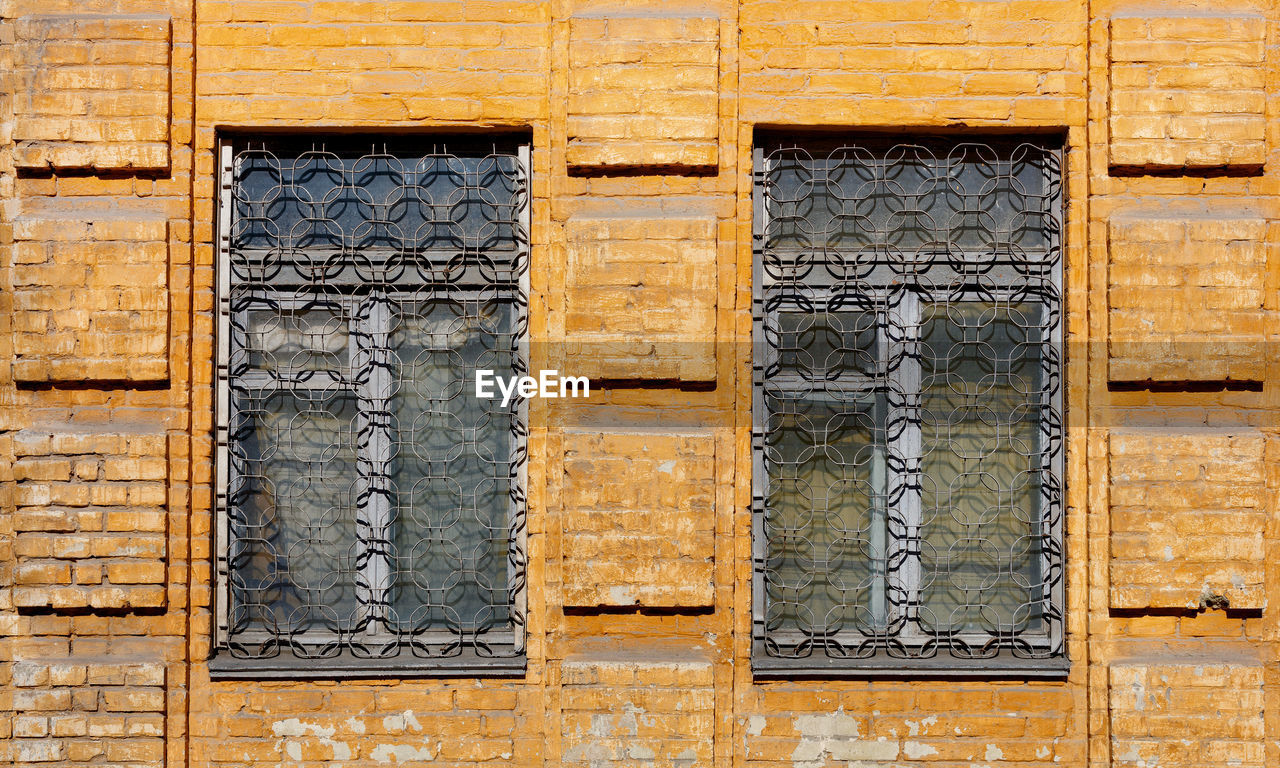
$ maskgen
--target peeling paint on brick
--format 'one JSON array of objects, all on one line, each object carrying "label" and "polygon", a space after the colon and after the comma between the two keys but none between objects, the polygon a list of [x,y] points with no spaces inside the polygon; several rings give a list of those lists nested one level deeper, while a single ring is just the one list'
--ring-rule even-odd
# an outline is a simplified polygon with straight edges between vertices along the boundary
[{"label": "peeling paint on brick", "polygon": [[889,760],[897,759],[899,751],[898,743],[882,737],[876,739],[862,738],[858,721],[847,714],[842,707],[835,712],[815,715],[803,715],[795,718],[795,729],[800,735],[800,739],[790,757],[795,768],[822,768],[829,760],[846,761]]},{"label": "peeling paint on brick", "polygon": [[434,760],[435,756],[430,746],[416,746],[408,744],[378,744],[370,753],[370,757],[377,763],[402,763],[416,760],[429,761]]}]

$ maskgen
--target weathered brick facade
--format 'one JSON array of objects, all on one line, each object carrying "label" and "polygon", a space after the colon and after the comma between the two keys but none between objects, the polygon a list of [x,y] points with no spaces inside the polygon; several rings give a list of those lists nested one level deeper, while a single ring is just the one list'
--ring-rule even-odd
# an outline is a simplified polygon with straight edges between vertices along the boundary
[{"label": "weathered brick facade", "polygon": [[[673,3],[656,0],[0,0],[0,751],[14,765],[451,765],[817,768],[824,766],[1267,766],[1280,758],[1280,494],[1279,265],[1270,262],[1280,237],[1280,5],[1272,0],[710,0]],[[528,131],[532,147],[530,336],[565,351],[559,368],[599,379],[590,401],[533,401],[528,465],[526,673],[515,677],[312,680],[211,679],[213,611],[216,149],[219,132],[322,128],[483,132],[487,127]],[[787,129],[1044,133],[1065,137],[1066,648],[1072,667],[1064,679],[757,679],[752,672],[752,155],[758,130]]]}]

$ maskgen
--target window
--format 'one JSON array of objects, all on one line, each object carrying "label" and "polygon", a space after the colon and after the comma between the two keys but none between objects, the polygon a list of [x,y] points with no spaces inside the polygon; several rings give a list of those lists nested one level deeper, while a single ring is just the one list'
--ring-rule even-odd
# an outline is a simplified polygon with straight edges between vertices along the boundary
[{"label": "window", "polygon": [[765,141],[755,152],[754,414],[754,665],[757,675],[824,674],[1062,674],[1063,626],[1061,321],[1062,223],[1062,149],[1044,141],[918,139],[903,143],[869,137],[841,143]]},{"label": "window", "polygon": [[339,675],[382,671],[465,674],[523,670],[525,404],[476,399],[473,387],[478,368],[509,376],[525,373],[529,198],[527,148],[519,143],[421,137],[317,136],[225,141],[220,147],[218,402],[218,650],[211,667],[220,674]]}]

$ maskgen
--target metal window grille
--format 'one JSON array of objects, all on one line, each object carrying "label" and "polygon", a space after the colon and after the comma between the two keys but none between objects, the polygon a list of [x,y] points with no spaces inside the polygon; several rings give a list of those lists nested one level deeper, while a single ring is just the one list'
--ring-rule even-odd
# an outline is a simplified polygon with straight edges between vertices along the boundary
[{"label": "metal window grille", "polygon": [[448,669],[451,673],[523,668],[526,404],[518,400],[506,406],[474,397],[475,371],[488,368],[505,377],[526,373],[529,224],[528,149],[518,142],[438,141],[421,137],[320,137],[225,141],[220,147],[218,402],[218,670],[230,673],[246,667],[289,674]]},{"label": "metal window grille", "polygon": [[1032,139],[979,141],[924,138],[903,144],[869,137],[852,142],[766,143],[755,150],[754,183],[754,668],[764,676],[814,672],[838,674],[986,674],[999,670],[1028,675],[1062,673],[1063,629],[1061,302],[1063,206],[1061,145]]}]

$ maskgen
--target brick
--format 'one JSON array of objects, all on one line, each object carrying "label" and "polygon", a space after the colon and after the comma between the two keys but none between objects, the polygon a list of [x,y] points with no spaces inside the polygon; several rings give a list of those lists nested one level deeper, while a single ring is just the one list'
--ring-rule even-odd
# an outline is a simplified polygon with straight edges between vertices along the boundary
[{"label": "brick", "polygon": [[601,649],[586,649],[565,659],[562,666],[564,678],[561,694],[561,717],[562,761],[568,765],[594,765],[631,764],[637,757],[665,764],[711,765],[714,705],[712,664],[696,650],[674,644],[640,645],[615,654]]},{"label": "brick", "polygon": [[168,16],[110,15],[82,15],[68,16],[24,16],[14,50],[16,80],[22,84],[14,100],[14,163],[21,168],[165,169],[169,166],[170,80],[170,22]]},{"label": "brick", "polygon": [[[38,329],[38,333],[14,333],[14,378],[27,381],[104,380],[156,381],[168,378],[168,279],[167,223],[163,216],[143,206],[121,207],[108,198],[82,198],[73,208],[52,203],[31,206],[15,221],[15,238],[39,247],[50,256],[48,262],[17,269],[13,274],[17,326]],[[48,307],[38,302],[54,289],[64,289],[57,302]],[[84,307],[87,311],[68,311],[73,307]]]},{"label": "brick", "polygon": [[1262,379],[1266,316],[1263,287],[1267,258],[1267,221],[1249,208],[1218,206],[1179,209],[1131,207],[1112,214],[1109,226],[1108,301],[1110,323],[1109,374],[1111,381],[1209,381]]},{"label": "brick", "polygon": [[[709,433],[607,432],[572,431],[565,434],[563,510],[560,519],[566,606],[604,606],[697,607],[713,605],[712,572],[714,561],[714,443]],[[602,487],[596,479],[603,475],[620,480]]]},{"label": "brick", "polygon": [[716,279],[716,218],[712,210],[700,202],[674,199],[652,201],[639,198],[621,198],[577,210],[566,223],[565,325],[571,370],[594,379],[670,379],[702,381],[715,379]]},{"label": "brick", "polygon": [[[167,442],[163,434],[127,433],[117,426],[112,433],[35,431],[17,433],[20,472],[16,473],[14,552],[16,556],[15,582],[25,589],[14,597],[23,608],[81,609],[88,606],[105,608],[154,607],[164,604],[167,544],[165,536],[166,518]],[[98,466],[127,469],[99,478]],[[91,464],[93,472],[69,471],[86,463]]]},{"label": "brick", "polygon": [[[743,343],[750,334],[750,135],[771,126],[926,128],[1012,134],[1035,128],[1069,135],[1065,275],[1105,297],[1101,317],[1068,295],[1070,333],[1095,344],[1105,328],[1116,381],[1266,381],[1269,286],[1267,262],[1270,179],[1241,179],[1268,116],[1258,106],[1270,66],[1262,43],[1270,18],[1210,10],[1191,28],[1163,9],[1130,22],[1089,17],[1112,9],[1061,0],[991,2],[748,0],[734,7],[456,0],[369,2],[201,0],[194,35],[186,10],[154,0],[13,0],[0,13],[0,72],[29,74],[8,59],[35,34],[28,14],[175,13],[174,23],[48,21],[43,89],[15,79],[0,139],[29,135],[17,159],[36,168],[0,167],[0,252],[8,361],[21,386],[1,382],[0,583],[0,646],[27,665],[32,647],[74,643],[83,663],[47,662],[44,679],[0,663],[0,756],[14,760],[18,742],[59,742],[20,752],[46,763],[276,765],[282,762],[696,765],[1073,765],[1133,761],[1166,766],[1257,764],[1258,718],[1218,704],[1223,691],[1252,707],[1255,684],[1204,689],[1177,677],[1176,715],[1134,716],[1097,672],[1133,645],[1239,647],[1269,635],[1266,607],[1185,615],[1200,586],[1231,583],[1233,607],[1251,604],[1271,536],[1248,531],[1271,499],[1252,447],[1151,443],[1124,452],[1132,478],[1081,470],[1081,433],[1067,435],[1066,529],[1077,532],[1099,498],[1116,537],[1067,541],[1067,636],[1075,666],[1067,680],[750,681],[747,401]],[[216,244],[214,142],[222,125],[297,130],[531,127],[534,171],[531,334],[578,344],[574,363],[620,377],[590,404],[531,407],[527,677],[520,679],[209,681],[202,661],[213,624],[210,413]],[[1267,419],[1254,392],[1106,393],[1072,401],[1069,413],[1175,402],[1248,423]],[[1104,256],[1116,206],[1161,209],[1193,194],[1216,202],[1175,229],[1175,241],[1128,233]],[[1110,150],[1162,164],[1162,176],[1138,181],[1107,176]],[[732,455],[713,456],[704,412],[738,419]],[[687,355],[668,343],[719,337],[735,359]],[[138,689],[176,712],[107,710]],[[697,433],[696,449],[636,440],[651,412],[660,441]],[[160,657],[195,659],[174,671],[188,689],[165,692]],[[1184,538],[1198,548],[1185,562],[1165,563],[1163,547]],[[1228,163],[1232,173],[1179,179],[1177,169]],[[164,652],[120,653],[130,638],[157,638]],[[715,542],[716,518],[736,521],[731,539]],[[145,435],[132,434],[138,416],[158,418]],[[1109,570],[1077,578],[1086,559]],[[733,562],[709,560],[717,543]],[[1107,115],[1109,85],[1121,110]],[[63,420],[77,428],[31,428]],[[586,648],[604,637],[609,654]]]},{"label": "brick", "polygon": [[1157,764],[1164,766],[1189,766],[1209,764],[1230,764],[1251,767],[1264,765],[1263,742],[1263,669],[1258,659],[1245,654],[1218,657],[1207,653],[1194,658],[1158,657],[1113,660],[1109,668],[1109,708],[1112,766],[1135,766]]}]

